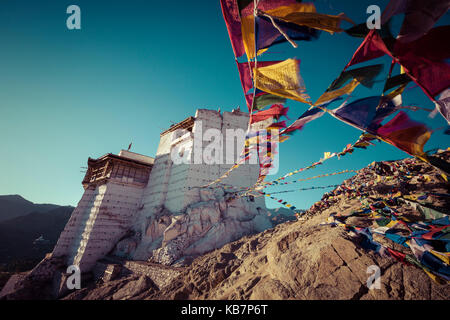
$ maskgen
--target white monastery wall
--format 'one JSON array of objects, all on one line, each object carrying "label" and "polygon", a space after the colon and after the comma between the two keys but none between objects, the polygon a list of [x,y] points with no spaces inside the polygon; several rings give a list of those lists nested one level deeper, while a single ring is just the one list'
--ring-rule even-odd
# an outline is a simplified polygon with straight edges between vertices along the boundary
[{"label": "white monastery wall", "polygon": [[[213,188],[200,188],[225,174],[239,157],[245,142],[228,133],[227,129],[241,129],[243,134],[247,130],[249,115],[240,111],[226,112],[222,114],[218,111],[198,109],[194,119],[181,123],[183,129],[169,130],[161,135],[155,159],[124,150],[118,156],[144,163],[141,167],[151,168],[150,174],[147,184],[142,180],[133,180],[136,176],[134,167],[140,164],[127,164],[125,160],[109,154],[111,161],[117,161],[120,165],[109,169],[109,163],[104,166],[97,165],[103,158],[94,160],[92,174],[87,181],[86,190],[63,231],[53,252],[53,256],[67,256],[67,264],[77,264],[84,271],[90,270],[96,262],[114,249],[115,254],[137,260],[146,260],[153,256],[156,262],[170,264],[187,255],[195,255],[217,248],[246,234],[261,231],[271,226],[267,216],[264,197],[255,198],[249,197],[237,199],[233,198],[233,191],[253,185],[257,180],[259,173],[259,164],[243,164]],[[205,147],[211,142],[205,141],[198,145],[194,143],[194,135],[202,137],[208,129],[216,129],[224,137],[222,146],[227,164],[209,164],[195,157],[203,156]],[[176,163],[172,161],[171,152],[177,148],[183,151],[186,157],[197,164]],[[127,166],[118,174],[118,167]],[[225,149],[233,145],[234,152]],[[103,179],[100,183],[96,180],[99,175]]]}]

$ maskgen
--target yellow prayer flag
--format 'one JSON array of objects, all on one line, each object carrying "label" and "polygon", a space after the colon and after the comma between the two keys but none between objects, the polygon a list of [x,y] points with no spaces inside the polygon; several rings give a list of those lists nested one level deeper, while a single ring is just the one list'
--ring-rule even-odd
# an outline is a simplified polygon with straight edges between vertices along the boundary
[{"label": "yellow prayer flag", "polygon": [[392,221],[388,223],[385,227],[390,228],[394,227],[398,222],[399,221]]},{"label": "yellow prayer flag", "polygon": [[309,13],[313,13],[317,11],[316,10],[314,3],[310,2],[308,3],[296,3],[291,5],[285,6],[281,6],[274,9],[268,10],[264,12],[267,13],[273,16],[282,17],[284,17],[292,13],[299,12]]},{"label": "yellow prayer flag", "polygon": [[425,272],[435,283],[440,284],[445,284],[446,282],[436,275],[434,274],[428,269],[424,267],[423,268],[423,269]]},{"label": "yellow prayer flag", "polygon": [[345,94],[349,94],[353,92],[355,88],[359,85],[359,81],[355,79],[352,80],[352,81],[343,87],[339,89],[332,91],[326,92],[320,96],[318,100],[314,103],[314,107],[330,101],[341,96]]},{"label": "yellow prayer flag", "polygon": [[391,196],[394,198],[399,197],[403,194],[399,191],[393,195]]},{"label": "yellow prayer flag", "polygon": [[449,253],[444,253],[438,252],[434,250],[430,250],[429,252],[441,260],[448,265],[450,265],[450,258]]},{"label": "yellow prayer flag", "polygon": [[292,12],[285,16],[279,16],[271,14],[273,17],[286,22],[321,30],[323,30],[332,34],[336,32],[341,32],[345,31],[340,27],[341,20],[345,20],[353,24],[355,24],[352,20],[347,17],[342,13],[338,15],[330,15],[313,12]]},{"label": "yellow prayer flag", "polygon": [[[255,45],[254,22],[254,18],[253,14],[248,16],[244,17],[241,18],[241,23],[242,37],[244,45],[244,47],[248,60],[254,59],[255,55]],[[262,49],[258,51],[258,55],[262,54],[263,53],[269,49],[267,47],[266,49]]]},{"label": "yellow prayer flag", "polygon": [[309,96],[305,93],[306,89],[304,85],[303,80],[300,75],[299,61],[294,59],[287,59],[287,60],[268,66],[254,69],[254,76],[256,88],[269,93],[283,97],[299,101],[304,103],[311,104],[309,101]]}]

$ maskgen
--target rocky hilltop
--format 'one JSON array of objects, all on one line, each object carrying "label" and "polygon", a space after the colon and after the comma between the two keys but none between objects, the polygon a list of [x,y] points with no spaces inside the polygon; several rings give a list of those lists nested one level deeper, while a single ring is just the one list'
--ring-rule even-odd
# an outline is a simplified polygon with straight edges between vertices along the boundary
[{"label": "rocky hilltop", "polygon": [[[188,267],[177,267],[163,266],[146,262],[135,262],[106,259],[99,264],[91,280],[83,282],[83,288],[71,293],[59,292],[59,298],[68,299],[303,299],[447,299],[450,295],[448,255],[441,255],[440,263],[417,259],[419,246],[412,245],[408,233],[411,228],[426,228],[430,221],[436,222],[437,232],[423,238],[430,238],[439,252],[448,252],[448,217],[450,205],[448,182],[444,173],[427,164],[414,159],[377,162],[361,170],[334,190],[326,194],[296,221],[283,223],[256,235],[247,236],[197,258]],[[380,288],[368,289],[367,282],[371,265],[380,267]],[[5,299],[28,298],[23,289],[18,296],[18,284],[9,283],[3,295]],[[435,154],[433,160],[442,164],[450,161],[450,151]]]}]

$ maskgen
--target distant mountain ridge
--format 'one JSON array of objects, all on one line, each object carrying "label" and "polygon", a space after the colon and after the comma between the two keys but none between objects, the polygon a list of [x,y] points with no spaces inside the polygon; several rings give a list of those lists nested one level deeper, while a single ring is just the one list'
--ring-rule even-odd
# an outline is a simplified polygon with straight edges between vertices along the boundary
[{"label": "distant mountain ridge", "polygon": [[18,217],[26,215],[32,212],[37,212],[44,213],[62,206],[51,204],[36,204],[32,202],[27,200],[19,195],[0,195],[0,222],[12,219]]},{"label": "distant mountain ridge", "polygon": [[[74,208],[70,206],[61,206],[53,204],[36,204],[27,200],[19,195],[4,195],[0,197],[0,264],[10,264],[16,261],[34,261],[39,262],[47,253],[52,251]],[[41,235],[46,240],[39,243],[32,243]]]}]

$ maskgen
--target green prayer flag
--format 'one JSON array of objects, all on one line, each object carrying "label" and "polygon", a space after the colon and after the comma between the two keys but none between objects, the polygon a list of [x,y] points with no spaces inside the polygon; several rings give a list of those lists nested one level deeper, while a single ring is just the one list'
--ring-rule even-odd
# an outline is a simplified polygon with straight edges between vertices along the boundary
[{"label": "green prayer flag", "polygon": [[366,87],[371,88],[374,83],[374,79],[379,75],[383,68],[382,64],[373,65],[349,70],[342,73],[331,85],[327,90],[327,92],[336,90],[340,88],[349,80],[353,78],[357,80]]},{"label": "green prayer flag", "polygon": [[254,108],[258,110],[260,110],[269,105],[278,104],[283,104],[285,103],[287,99],[276,95],[270,94],[264,94],[266,95],[257,96],[255,99]]},{"label": "green prayer flag", "polygon": [[384,87],[383,92],[385,92],[395,87],[409,83],[411,80],[411,78],[405,73],[401,74],[388,78],[386,82]]}]

